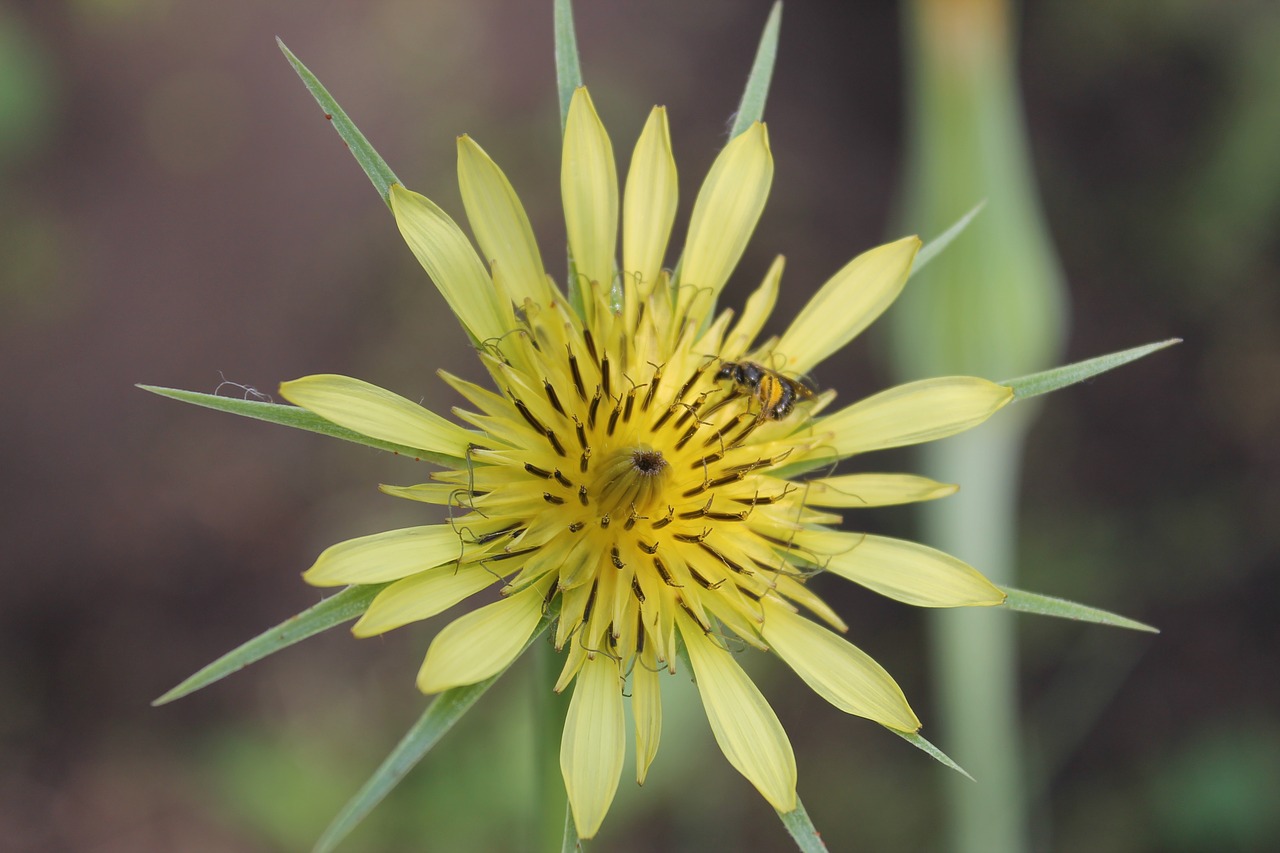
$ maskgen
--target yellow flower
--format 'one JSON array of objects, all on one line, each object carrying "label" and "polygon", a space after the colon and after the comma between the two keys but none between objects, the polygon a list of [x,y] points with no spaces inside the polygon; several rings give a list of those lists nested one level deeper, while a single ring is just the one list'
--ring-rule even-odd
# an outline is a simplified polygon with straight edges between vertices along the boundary
[{"label": "yellow flower", "polygon": [[595,835],[616,792],[626,745],[624,697],[632,704],[638,782],[643,780],[660,742],[660,675],[674,672],[685,648],[713,733],[726,757],[779,812],[795,809],[796,765],[788,738],[764,697],[735,661],[733,638],[777,655],[833,706],[905,733],[920,724],[891,675],[839,635],[847,626],[807,585],[814,573],[828,571],[908,604],[938,607],[1001,604],[1005,595],[966,563],[916,543],[833,528],[842,518],[831,511],[930,500],[956,488],[906,473],[800,477],[856,454],[942,438],[976,425],[1012,399],[1012,389],[972,377],[939,378],[900,386],[825,415],[835,392],[813,393],[799,378],[864,330],[901,292],[920,242],[911,236],[858,255],[826,283],[780,337],[756,340],[777,296],[783,264],[779,257],[739,314],[713,309],[752,232],[768,195],[773,169],[766,128],[757,122],[722,150],[698,194],[677,273],[663,269],[676,208],[676,174],[664,109],[654,108],[632,154],[621,201],[611,143],[584,88],[572,100],[565,130],[561,185],[573,269],[568,299],[547,276],[526,215],[506,176],[472,139],[457,140],[462,198],[480,254],[452,219],[430,200],[395,185],[390,200],[401,233],[473,340],[497,393],[448,374],[443,378],[479,411],[456,411],[468,429],[377,386],[339,375],[310,376],[282,385],[283,397],[325,418],[373,438],[462,460],[424,485],[382,488],[394,496],[450,507],[450,522],[387,532],[340,543],[323,552],[304,578],[318,586],[390,582],[353,629],[362,638],[428,618],[496,584],[502,596],[446,625],[430,646],[416,683],[427,694],[481,681],[501,671],[523,648],[549,606],[559,606],[553,644],[565,656],[556,691],[574,687],[560,748],[563,776],[580,837]]}]

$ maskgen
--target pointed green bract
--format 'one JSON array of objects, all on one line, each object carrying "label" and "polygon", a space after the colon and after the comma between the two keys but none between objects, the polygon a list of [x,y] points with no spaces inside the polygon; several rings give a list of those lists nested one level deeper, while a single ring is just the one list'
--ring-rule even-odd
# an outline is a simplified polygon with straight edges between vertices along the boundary
[{"label": "pointed green bract", "polygon": [[321,434],[395,453],[409,458],[430,461],[444,467],[459,469],[467,467],[467,460],[443,454],[434,453],[373,438],[335,424],[305,409],[294,406],[219,396],[191,391],[139,384],[137,387],[165,397],[200,406]]},{"label": "pointed green bract", "polygon": [[390,168],[311,71],[277,38],[278,46],[320,106],[384,201],[390,206],[389,192],[391,186],[400,182]]},{"label": "pointed green bract", "polygon": [[[439,741],[475,703],[504,674],[500,672],[479,683],[449,689],[439,694],[364,785],[328,826],[313,849],[315,853],[326,853],[333,850]],[[526,644],[525,649],[542,635],[558,611],[548,611]]]},{"label": "pointed green bract", "polygon": [[387,584],[373,584],[349,587],[261,634],[205,667],[152,702],[153,707],[166,704],[209,685],[267,656],[330,628],[359,617],[366,611],[373,599]]},{"label": "pointed green bract", "polygon": [[975,781],[971,775],[937,747],[916,732],[905,732],[888,727],[884,727],[889,731],[905,740],[929,755],[942,764],[966,777],[971,781]]},{"label": "pointed green bract", "polygon": [[798,797],[796,798],[796,806],[791,812],[777,812],[780,819],[802,853],[826,853],[827,848],[821,838]]},{"label": "pointed green bract", "polygon": [[772,7],[766,23],[730,135],[731,139],[749,129],[754,122],[763,120],[764,109],[776,58],[782,8],[781,0],[777,0]]},{"label": "pointed green bract", "polygon": [[939,254],[957,237],[963,232],[977,215],[985,206],[985,200],[976,205],[940,235],[922,247],[916,255],[909,275],[914,275],[922,269],[934,258]]},{"label": "pointed green bract", "polygon": [[1077,383],[1181,342],[1180,337],[1165,340],[1097,357],[1000,383],[1015,390],[1015,401],[1035,396]]},{"label": "pointed green bract", "polygon": [[575,90],[584,85],[582,75],[570,0],[554,0],[554,50],[562,132],[566,126],[569,108]]},{"label": "pointed green bract", "polygon": [[580,853],[581,849],[580,840],[577,834],[571,807],[566,807],[566,813],[564,831],[562,845],[562,853]]},{"label": "pointed green bract", "polygon": [[1002,590],[1008,595],[1003,606],[1012,610],[1056,617],[1154,633],[1159,633],[1158,628],[1100,609],[1079,604],[1065,600],[1006,587]]}]

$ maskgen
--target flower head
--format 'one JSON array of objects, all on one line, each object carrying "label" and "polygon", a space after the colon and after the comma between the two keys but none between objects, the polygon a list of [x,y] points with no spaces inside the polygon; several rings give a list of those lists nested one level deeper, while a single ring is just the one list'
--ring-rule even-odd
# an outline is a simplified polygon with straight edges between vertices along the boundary
[{"label": "flower head", "polygon": [[1010,388],[967,376],[905,384],[825,415],[836,394],[811,390],[802,377],[870,324],[901,292],[920,242],[911,236],[861,254],[832,276],[780,337],[757,339],[778,294],[783,262],[777,259],[739,314],[714,307],[765,206],[773,169],[766,128],[758,122],[726,145],[701,187],[676,272],[665,269],[676,206],[676,174],[664,109],[654,108],[631,157],[621,201],[611,142],[584,88],[573,96],[566,123],[561,184],[572,265],[567,297],[547,276],[526,215],[504,173],[470,137],[458,139],[461,193],[479,253],[453,219],[428,199],[396,185],[390,199],[400,231],[475,344],[495,390],[446,374],[443,378],[475,407],[455,412],[466,428],[379,387],[338,375],[309,376],[281,386],[286,399],[346,428],[454,462],[424,484],[382,488],[394,496],[449,507],[448,523],[390,531],[333,545],[304,576],[319,586],[389,582],[353,630],[366,637],[427,618],[493,586],[501,596],[446,625],[430,646],[416,682],[425,693],[478,682],[498,673],[520,653],[549,607],[559,609],[553,639],[565,662],[555,690],[573,689],[562,741],[561,766],[579,834],[594,836],[616,791],[626,743],[624,696],[631,696],[639,782],[656,754],[661,729],[660,676],[676,672],[684,648],[714,734],[726,757],[779,812],[795,809],[796,766],[788,738],[766,700],[736,662],[731,638],[776,654],[833,706],[905,733],[921,725],[891,675],[841,636],[846,624],[808,585],[823,570],[912,605],[999,605],[1005,594],[960,560],[911,542],[837,529],[840,510],[934,499],[955,488],[906,474],[860,473],[804,477],[856,454],[944,437],[978,424],[1013,398]]}]

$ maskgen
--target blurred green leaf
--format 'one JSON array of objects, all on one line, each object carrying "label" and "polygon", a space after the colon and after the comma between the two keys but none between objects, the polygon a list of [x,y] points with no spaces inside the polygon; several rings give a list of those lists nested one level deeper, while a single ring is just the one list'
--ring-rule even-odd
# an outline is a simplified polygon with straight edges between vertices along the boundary
[{"label": "blurred green leaf", "polygon": [[267,656],[323,631],[356,618],[366,611],[374,597],[388,584],[351,586],[272,628],[211,663],[152,702],[153,706],[163,705],[203,688]]},{"label": "blurred green leaf", "polygon": [[922,247],[918,252],[913,262],[910,275],[916,274],[963,232],[970,223],[984,207],[987,202],[983,201],[976,205],[939,236]]},{"label": "blurred green leaf", "polygon": [[889,731],[905,740],[929,755],[942,764],[966,777],[971,781],[974,781],[972,776],[936,746],[916,732],[904,732],[888,727],[884,727]]},{"label": "blurred green leaf", "polygon": [[583,79],[570,0],[555,0],[553,13],[554,17],[554,50],[562,132],[566,125],[569,107],[575,90],[583,85]]},{"label": "blurred green leaf", "polygon": [[1165,340],[1121,351],[999,383],[1012,388],[1015,393],[1015,401],[1043,394],[1087,379],[1141,358],[1152,353],[1181,342],[1180,337]]},{"label": "blurred green leaf", "polygon": [[1003,606],[1016,611],[1025,612],[1155,633],[1159,633],[1158,629],[1140,622],[1103,610],[1056,598],[1006,587],[1002,589],[1008,596]]},{"label": "blurred green leaf", "polygon": [[426,460],[445,467],[460,469],[467,466],[467,460],[384,441],[344,428],[300,407],[220,396],[191,391],[139,384],[137,387],[165,397],[200,406],[321,434],[383,450],[417,460]]},{"label": "blurred green leaf", "polygon": [[804,853],[825,853],[827,849],[798,797],[797,797],[796,808],[789,812],[777,812],[781,821],[799,848]]},{"label": "blurred green leaf", "polygon": [[782,6],[781,0],[776,0],[769,13],[730,135],[731,140],[745,131],[755,122],[763,120],[765,105],[777,54]]},{"label": "blurred green leaf", "polygon": [[317,78],[287,47],[281,39],[276,38],[279,47],[331,122],[386,204],[390,207],[390,187],[400,181]]},{"label": "blurred green leaf", "polygon": [[[396,786],[503,674],[505,670],[481,682],[444,691],[433,700],[417,723],[411,728],[365,784],[334,819],[316,843],[313,853],[326,853],[333,850]],[[525,649],[541,636],[557,613],[549,610],[526,643]]]}]

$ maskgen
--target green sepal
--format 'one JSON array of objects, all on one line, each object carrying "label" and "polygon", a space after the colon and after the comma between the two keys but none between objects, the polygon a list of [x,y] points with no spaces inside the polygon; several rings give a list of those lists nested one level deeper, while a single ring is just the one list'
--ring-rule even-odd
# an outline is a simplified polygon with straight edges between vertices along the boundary
[{"label": "green sepal", "polygon": [[1015,393],[1015,400],[1029,398],[1080,382],[1181,342],[1180,337],[1166,340],[1132,348],[999,383],[1013,389]]},{"label": "green sepal", "polygon": [[581,853],[582,849],[581,842],[576,831],[576,825],[574,821],[571,807],[566,806],[566,811],[563,838],[561,849],[561,853]]},{"label": "green sepal", "polygon": [[388,583],[351,586],[266,631],[203,668],[152,702],[153,707],[163,705],[203,688],[242,669],[248,665],[323,631],[361,616],[376,596]]},{"label": "green sepal", "polygon": [[1011,610],[1099,624],[1154,633],[1160,633],[1158,628],[1100,609],[1057,598],[1005,587],[1003,590],[1007,596],[1004,606]]},{"label": "green sepal", "polygon": [[977,215],[986,205],[985,199],[977,204],[940,235],[923,246],[915,256],[909,276],[913,276],[922,269],[939,254],[957,237],[963,232]]},{"label": "green sepal", "polygon": [[773,5],[767,19],[730,134],[730,140],[749,129],[754,122],[762,121],[769,87],[776,59],[782,8],[781,0],[777,0]]},{"label": "green sepal", "polygon": [[797,796],[795,809],[789,812],[777,812],[782,823],[797,845],[798,849],[806,853],[826,853],[827,849],[819,833],[814,826],[800,800]]},{"label": "green sepal", "polygon": [[972,776],[941,750],[917,732],[905,732],[885,726],[887,730],[907,741],[945,766],[959,773],[971,781],[974,781]]},{"label": "green sepal", "polygon": [[[313,853],[325,853],[334,849],[393,789],[501,676],[505,670],[479,683],[450,689],[439,694],[358,792],[343,808],[316,842]],[[557,615],[556,611],[548,610],[526,644],[525,650],[542,634]]]},{"label": "green sepal", "polygon": [[563,135],[567,122],[567,116],[574,92],[580,87],[584,85],[570,0],[555,0],[553,9],[554,25],[554,52],[562,131]]},{"label": "green sepal", "polygon": [[467,460],[440,453],[427,451],[377,439],[338,425],[300,407],[228,397],[176,389],[139,384],[137,387],[165,397],[200,406],[321,434],[360,444],[417,460],[426,460],[447,468],[460,469],[468,466]]},{"label": "green sepal", "polygon": [[319,105],[385,202],[390,208],[390,187],[401,182],[316,77],[287,47],[281,39],[277,38],[278,46]]}]

